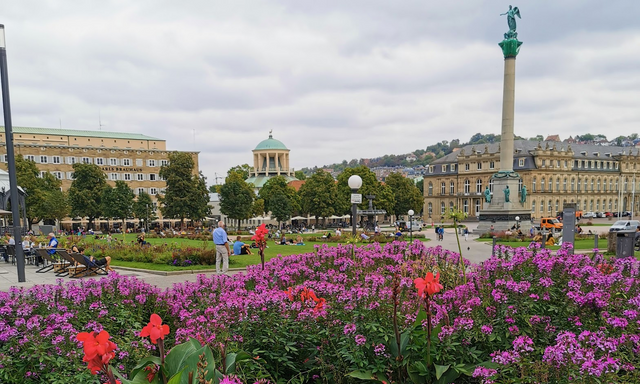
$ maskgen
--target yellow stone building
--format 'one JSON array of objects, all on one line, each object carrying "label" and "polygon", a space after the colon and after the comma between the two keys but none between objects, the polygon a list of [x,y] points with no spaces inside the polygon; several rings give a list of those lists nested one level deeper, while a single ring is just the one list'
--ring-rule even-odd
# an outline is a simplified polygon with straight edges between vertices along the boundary
[{"label": "yellow stone building", "polygon": [[[141,134],[116,132],[22,127],[13,127],[13,134],[15,153],[34,161],[42,173],[49,172],[62,181],[62,190],[68,190],[73,180],[73,164],[78,163],[96,164],[103,170],[109,183],[113,186],[117,180],[123,180],[132,188],[136,195],[142,192],[150,194],[154,202],[154,211],[157,207],[156,194],[162,194],[166,185],[158,174],[161,166],[167,164],[170,151],[166,149],[166,141]],[[6,141],[3,126],[0,135],[0,168],[7,170],[6,151]],[[195,164],[194,172],[198,173],[198,152],[187,152],[193,157]],[[159,210],[155,213],[162,220]]]},{"label": "yellow stone building", "polygon": [[[640,192],[640,151],[633,147],[570,144],[559,142],[516,140],[514,144],[514,157],[513,170],[521,176],[519,191],[524,184],[527,190],[526,207],[530,209],[534,218],[553,217],[562,210],[565,203],[577,203],[578,210],[598,212],[614,212],[631,211],[633,206],[634,217],[640,210],[640,196],[635,195]],[[500,169],[500,143],[466,146],[431,163],[424,177],[425,220],[439,221],[448,209],[457,207],[472,217],[477,216],[482,208],[484,199],[483,193],[487,185],[494,193],[491,176]],[[511,198],[520,201],[519,193]]]}]

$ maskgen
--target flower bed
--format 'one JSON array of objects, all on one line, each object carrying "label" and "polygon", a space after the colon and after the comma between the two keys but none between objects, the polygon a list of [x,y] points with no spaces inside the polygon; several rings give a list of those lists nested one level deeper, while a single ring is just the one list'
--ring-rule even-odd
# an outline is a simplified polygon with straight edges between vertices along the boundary
[{"label": "flower bed", "polygon": [[[548,250],[502,247],[500,254],[479,266],[471,266],[464,283],[457,254],[416,243],[409,245],[404,243],[372,244],[352,250],[352,246],[318,247],[315,253],[272,259],[265,267],[249,267],[246,275],[199,277],[196,283],[183,283],[163,292],[136,279],[117,276],[0,293],[0,382],[14,383],[73,382],[98,383],[82,361],[82,351],[76,337],[77,333],[107,330],[116,346],[111,364],[122,372],[131,372],[139,359],[153,353],[157,347],[139,334],[154,312],[172,329],[164,341],[169,346],[193,338],[212,347],[216,368],[233,353],[243,351],[252,357],[234,366],[236,378],[226,377],[226,382],[356,383],[364,379],[400,383],[472,383],[597,382],[634,383],[640,381],[636,368],[640,363],[638,260],[607,261],[601,256],[570,255],[565,249],[552,256]],[[427,272],[439,272],[439,280]],[[431,311],[424,311],[425,299]]]}]

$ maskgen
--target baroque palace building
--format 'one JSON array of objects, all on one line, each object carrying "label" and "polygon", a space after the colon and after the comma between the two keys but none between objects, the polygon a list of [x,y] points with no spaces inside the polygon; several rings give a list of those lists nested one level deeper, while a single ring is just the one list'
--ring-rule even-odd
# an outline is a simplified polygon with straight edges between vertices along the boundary
[{"label": "baroque palace building", "polygon": [[[35,162],[41,173],[49,172],[62,181],[62,190],[68,190],[73,180],[73,164],[78,163],[94,164],[99,166],[107,176],[108,183],[113,186],[117,180],[123,180],[131,187],[136,195],[145,192],[151,195],[154,206],[149,209],[157,209],[157,195],[163,193],[166,184],[159,176],[160,167],[168,163],[168,154],[173,151],[166,150],[166,140],[135,133],[43,128],[13,127],[13,134],[15,153]],[[6,142],[3,128],[0,137],[0,166],[6,170]],[[193,158],[195,163],[194,172],[198,173],[198,152],[188,152]],[[170,222],[175,220],[162,220],[159,210],[155,213],[161,221]]]},{"label": "baroque palace building", "polygon": [[[527,193],[525,207],[531,210],[532,218],[553,217],[562,211],[564,203],[577,203],[577,210],[600,212],[632,211],[639,212],[639,199],[635,195],[640,192],[640,150],[630,147],[571,144],[562,142],[515,140],[514,145],[514,157],[513,170],[521,176],[519,191],[512,193],[512,199],[519,202],[522,185],[526,186]],[[454,207],[462,210],[471,217],[479,215],[484,199],[483,193],[487,185],[494,194],[491,176],[500,169],[500,143],[466,146],[431,163],[424,177],[424,218],[432,220],[441,220],[446,211]]]}]

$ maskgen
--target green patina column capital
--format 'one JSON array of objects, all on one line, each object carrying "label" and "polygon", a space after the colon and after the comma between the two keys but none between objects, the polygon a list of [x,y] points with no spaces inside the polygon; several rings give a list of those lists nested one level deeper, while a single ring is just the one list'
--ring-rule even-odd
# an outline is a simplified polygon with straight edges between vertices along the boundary
[{"label": "green patina column capital", "polygon": [[516,38],[508,38],[499,43],[502,50],[505,59],[513,57],[514,59],[518,55],[520,47],[523,43]]}]

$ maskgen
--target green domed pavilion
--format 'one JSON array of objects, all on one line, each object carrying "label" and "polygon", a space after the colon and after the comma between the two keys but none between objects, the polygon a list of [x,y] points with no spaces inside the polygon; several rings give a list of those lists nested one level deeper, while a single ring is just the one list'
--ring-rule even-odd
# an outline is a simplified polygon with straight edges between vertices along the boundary
[{"label": "green domed pavilion", "polygon": [[258,144],[253,151],[253,170],[246,181],[253,184],[259,190],[271,177],[284,176],[287,182],[297,180],[294,176],[294,171],[289,166],[289,150],[281,141],[274,139],[270,131],[269,137]]}]

